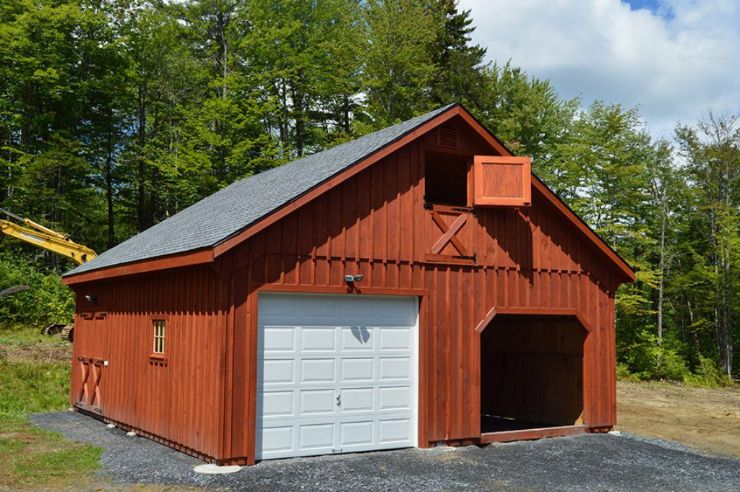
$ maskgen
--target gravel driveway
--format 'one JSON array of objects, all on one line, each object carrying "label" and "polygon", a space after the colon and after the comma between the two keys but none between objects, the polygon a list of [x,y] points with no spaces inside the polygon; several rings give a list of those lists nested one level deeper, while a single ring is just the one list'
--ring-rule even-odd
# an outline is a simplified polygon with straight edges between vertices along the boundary
[{"label": "gravel driveway", "polygon": [[114,484],[150,484],[213,487],[231,489],[268,490],[302,489],[307,490],[398,490],[503,489],[552,490],[636,490],[641,489],[682,490],[740,490],[740,460],[701,455],[675,443],[622,435],[595,434],[507,444],[495,444],[485,447],[414,449],[267,461],[229,475],[200,475],[191,470],[200,461],[144,438],[127,436],[121,429],[109,429],[101,422],[75,412],[37,414],[31,419],[42,428],[60,432],[70,439],[104,447],[99,474]]}]

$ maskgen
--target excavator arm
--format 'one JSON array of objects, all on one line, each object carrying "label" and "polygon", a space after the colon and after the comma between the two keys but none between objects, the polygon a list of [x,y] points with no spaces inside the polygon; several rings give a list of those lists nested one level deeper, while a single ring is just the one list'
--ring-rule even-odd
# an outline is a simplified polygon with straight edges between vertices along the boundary
[{"label": "excavator arm", "polygon": [[67,236],[52,230],[34,222],[29,219],[25,219],[5,210],[0,207],[0,212],[4,213],[22,223],[23,225],[7,220],[0,219],[0,231],[5,234],[36,246],[69,258],[79,264],[85,263],[91,260],[97,256],[93,250],[85,246],[74,242]]}]

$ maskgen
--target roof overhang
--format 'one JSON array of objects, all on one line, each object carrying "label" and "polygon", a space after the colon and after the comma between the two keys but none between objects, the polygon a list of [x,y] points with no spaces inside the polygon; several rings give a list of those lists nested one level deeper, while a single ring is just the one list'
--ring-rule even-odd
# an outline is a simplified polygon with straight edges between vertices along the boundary
[{"label": "roof overhang", "polygon": [[142,260],[133,262],[66,276],[62,278],[63,283],[70,286],[77,284],[110,279],[112,278],[132,275],[153,272],[162,270],[197,265],[214,263],[213,248],[199,249],[201,250],[190,251],[178,254]]}]

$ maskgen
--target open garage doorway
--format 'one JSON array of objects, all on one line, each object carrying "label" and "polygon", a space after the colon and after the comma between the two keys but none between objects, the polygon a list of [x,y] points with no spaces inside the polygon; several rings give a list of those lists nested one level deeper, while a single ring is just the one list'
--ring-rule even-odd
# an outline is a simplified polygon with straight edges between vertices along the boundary
[{"label": "open garage doorway", "polygon": [[[541,436],[524,437],[526,432],[535,429],[551,429],[567,427],[583,428],[584,395],[583,354],[586,331],[576,318],[570,316],[501,315],[495,317],[481,334],[481,431],[483,436],[510,433],[513,439],[547,437],[547,431]],[[492,437],[488,442],[507,439]]]}]

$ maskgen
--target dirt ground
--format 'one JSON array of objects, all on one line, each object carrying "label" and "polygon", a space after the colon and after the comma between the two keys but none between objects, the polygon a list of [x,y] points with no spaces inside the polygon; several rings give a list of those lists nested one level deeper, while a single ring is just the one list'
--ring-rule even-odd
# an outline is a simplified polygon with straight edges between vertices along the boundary
[{"label": "dirt ground", "polygon": [[13,363],[19,362],[42,363],[68,362],[71,357],[72,345],[58,336],[48,336],[40,334],[38,329],[27,329],[20,331],[4,331],[0,328],[0,359]]},{"label": "dirt ground", "polygon": [[618,396],[618,424],[616,429],[635,434],[677,441],[703,452],[740,458],[740,388],[696,388],[667,383],[639,383],[620,381],[617,386]]}]

